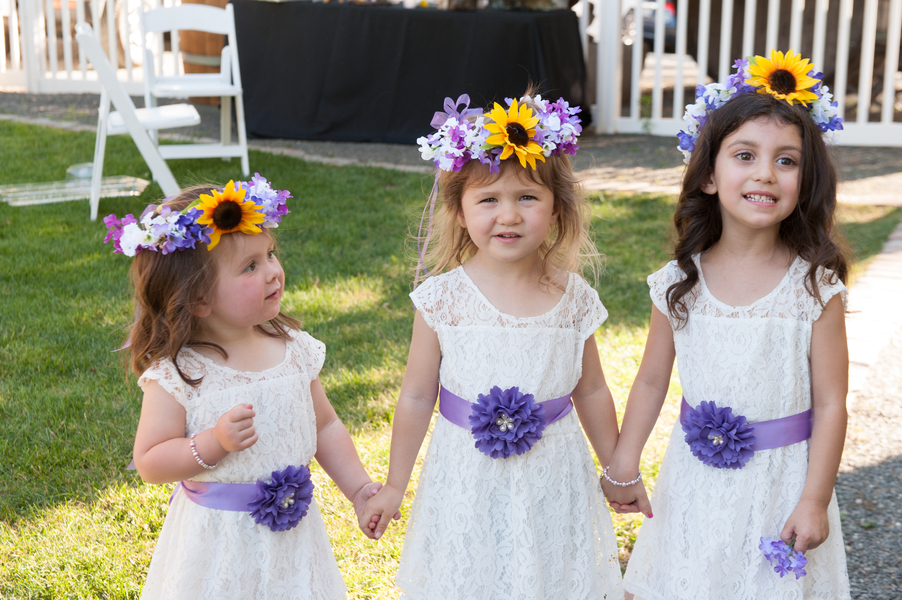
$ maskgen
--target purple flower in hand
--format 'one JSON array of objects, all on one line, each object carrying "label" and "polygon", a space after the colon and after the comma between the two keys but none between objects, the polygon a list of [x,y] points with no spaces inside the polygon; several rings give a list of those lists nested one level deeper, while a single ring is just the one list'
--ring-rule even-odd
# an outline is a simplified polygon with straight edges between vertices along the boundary
[{"label": "purple flower in hand", "polygon": [[733,415],[731,408],[727,407],[718,408],[714,402],[702,401],[698,407],[690,409],[681,427],[685,433],[685,441],[689,444],[692,454],[704,463],[715,468],[742,468],[752,456],[753,450],[749,447],[755,442],[754,427],[748,424],[745,417]]},{"label": "purple flower in hand", "polygon": [[272,483],[265,483],[261,480],[256,481],[257,495],[248,507],[256,523],[265,525],[275,532],[289,530],[296,526],[307,513],[312,497],[314,486],[311,480],[309,469],[303,465],[298,467],[290,466],[281,471],[272,471]]},{"label": "purple flower in hand", "polygon": [[544,407],[534,401],[533,394],[521,394],[517,386],[502,390],[495,385],[487,395],[480,394],[472,407],[472,413],[469,418],[471,429],[476,439],[475,447],[488,456],[495,458],[506,458],[513,454],[519,455],[529,450],[533,444],[541,438],[544,427]]},{"label": "purple flower in hand", "polygon": [[806,557],[799,552],[793,551],[789,558],[790,570],[795,574],[796,580],[807,574],[807,572],[804,568],[808,562]]},{"label": "purple flower in hand", "polygon": [[774,539],[761,537],[759,548],[763,552],[765,557],[773,566],[773,570],[782,577],[791,572],[795,574],[796,580],[807,574],[804,568],[807,564],[807,560],[802,553],[794,550],[793,545],[787,544],[782,540],[775,538]]}]

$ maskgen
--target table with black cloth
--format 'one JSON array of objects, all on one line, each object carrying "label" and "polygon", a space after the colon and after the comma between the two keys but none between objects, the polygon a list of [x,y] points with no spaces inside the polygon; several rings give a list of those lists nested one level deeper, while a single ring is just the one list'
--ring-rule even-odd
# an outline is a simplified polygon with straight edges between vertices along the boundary
[{"label": "table with black cloth", "polygon": [[530,81],[539,85],[544,98],[555,100],[561,96],[572,105],[582,105],[583,126],[588,125],[589,113],[584,102],[586,74],[575,13],[565,10],[537,12],[495,11],[458,12],[422,8],[406,9],[396,6],[366,6],[298,1],[277,3],[254,0],[231,0],[235,10],[239,56],[248,133],[252,136],[293,139],[397,143],[411,143],[431,131],[430,122],[434,113],[442,109],[444,98],[468,93],[474,107],[491,108],[491,102],[522,95]]}]

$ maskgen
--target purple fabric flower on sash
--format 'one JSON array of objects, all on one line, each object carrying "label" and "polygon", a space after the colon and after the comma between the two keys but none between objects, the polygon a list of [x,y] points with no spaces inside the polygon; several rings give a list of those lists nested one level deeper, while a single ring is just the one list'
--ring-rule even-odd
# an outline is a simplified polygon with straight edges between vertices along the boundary
[{"label": "purple fabric flower on sash", "polygon": [[297,467],[290,466],[281,471],[272,471],[272,483],[264,483],[261,479],[256,482],[257,492],[256,498],[247,505],[256,523],[264,525],[276,532],[289,530],[296,526],[307,513],[311,502],[314,488],[308,467],[302,465]]},{"label": "purple fabric flower on sash", "polygon": [[702,401],[698,407],[692,408],[687,412],[682,428],[685,433],[685,440],[689,445],[693,455],[707,465],[717,468],[727,468],[738,469],[743,467],[752,456],[753,450],[749,447],[755,442],[754,429],[743,416],[734,416],[730,407],[718,407],[714,402]]},{"label": "purple fabric flower on sash", "polygon": [[480,394],[472,407],[472,414],[468,417],[476,442],[475,447],[491,458],[507,458],[512,454],[520,455],[529,450],[535,442],[541,438],[544,427],[544,407],[535,402],[533,394],[521,394],[517,386],[502,390],[495,385],[486,395]]}]

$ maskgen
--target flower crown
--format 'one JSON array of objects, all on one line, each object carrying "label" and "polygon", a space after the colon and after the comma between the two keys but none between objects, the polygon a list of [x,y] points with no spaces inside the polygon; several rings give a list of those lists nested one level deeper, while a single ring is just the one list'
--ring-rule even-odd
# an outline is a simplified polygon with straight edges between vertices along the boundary
[{"label": "flower crown", "polygon": [[287,199],[293,196],[286,190],[274,190],[266,179],[256,174],[249,182],[229,182],[223,190],[211,189],[209,194],[203,194],[182,211],[174,211],[168,206],[149,205],[138,220],[130,213],[120,221],[113,213],[103,220],[109,230],[103,242],[113,241],[115,247],[114,252],[132,257],[144,250],[160,251],[164,256],[177,250],[194,249],[197,243],[205,243],[210,251],[218,244],[221,235],[238,231],[254,236],[266,228],[277,228],[283,215],[289,212],[286,205]]},{"label": "flower crown", "polygon": [[506,98],[507,111],[496,102],[492,111],[484,114],[481,108],[469,108],[470,98],[464,93],[454,101],[449,97],[444,100],[444,112],[436,112],[430,124],[438,131],[428,136],[420,137],[417,141],[423,159],[432,161],[439,170],[458,171],[470,160],[478,160],[489,167],[492,174],[500,171],[500,162],[515,154],[523,167],[536,168],[536,160],[545,161],[546,157],[563,153],[573,155],[578,148],[577,139],[582,130],[577,113],[581,112],[580,107],[572,107],[562,98],[553,103],[542,99],[540,95],[523,97],[519,99]]},{"label": "flower crown", "polygon": [[678,133],[679,147],[687,164],[698,139],[701,130],[710,114],[738,95],[753,92],[768,93],[779,99],[787,101],[791,105],[795,102],[808,107],[808,112],[820,128],[826,142],[832,143],[836,130],[842,130],[843,119],[838,117],[838,108],[828,87],[822,84],[823,73],[817,72],[807,59],[802,59],[800,54],[796,54],[790,49],[786,54],[772,49],[770,59],[759,56],[736,60],[733,65],[737,72],[730,75],[725,83],[714,83],[697,87],[695,104],[687,105],[683,119],[689,125]]}]

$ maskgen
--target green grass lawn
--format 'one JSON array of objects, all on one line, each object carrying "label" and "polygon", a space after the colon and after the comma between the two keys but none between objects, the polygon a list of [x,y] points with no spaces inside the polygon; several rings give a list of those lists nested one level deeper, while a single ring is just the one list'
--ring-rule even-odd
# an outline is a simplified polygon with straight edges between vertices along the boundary
[{"label": "green grass lawn", "polygon": [[[173,486],[146,486],[133,472],[125,472],[140,409],[141,392],[113,349],[120,347],[131,313],[127,273],[129,261],[101,242],[106,232],[101,221],[89,222],[86,201],[16,208],[0,203],[0,598],[138,598]],[[431,184],[430,177],[376,169],[325,166],[252,151],[252,168],[295,195],[278,234],[287,283],[283,310],[303,320],[307,330],[328,345],[322,382],[339,414],[350,429],[364,464],[379,478],[387,472],[391,417],[405,362],[413,312],[410,301],[412,254],[408,234]],[[597,335],[603,365],[621,411],[641,357],[650,308],[645,277],[668,259],[667,234],[673,197],[615,195],[592,199],[596,237],[608,261],[597,288],[611,315]],[[318,498],[349,593],[354,599],[397,598],[392,582],[403,540],[404,520],[376,544],[357,532],[351,508],[319,468],[313,469]],[[94,135],[0,122],[0,184],[61,180],[68,165],[92,160]],[[859,260],[874,255],[902,216],[902,210],[844,206],[840,219]],[[240,178],[239,163],[212,159],[170,162],[180,184]],[[105,173],[150,178],[149,171],[129,138],[109,138]],[[674,378],[671,397],[646,452],[643,468],[652,483],[665,447],[665,436],[675,418],[679,384]],[[153,183],[140,198],[102,200],[100,215],[136,213],[160,198],[160,189]],[[617,515],[614,519],[623,558],[627,557],[641,520]]]}]

